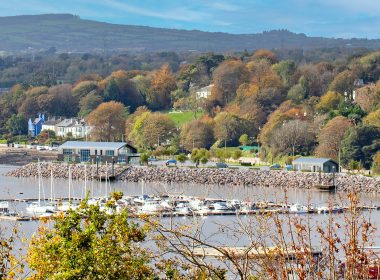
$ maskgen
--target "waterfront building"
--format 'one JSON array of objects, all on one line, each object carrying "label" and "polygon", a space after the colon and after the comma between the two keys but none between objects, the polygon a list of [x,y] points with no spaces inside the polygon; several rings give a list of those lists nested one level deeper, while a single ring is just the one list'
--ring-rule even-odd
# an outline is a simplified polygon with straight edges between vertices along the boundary
[{"label": "waterfront building", "polygon": [[300,158],[293,160],[292,165],[293,165],[293,169],[299,171],[305,171],[318,172],[331,173],[338,172],[339,168],[338,169],[339,165],[335,161],[329,158],[324,158],[304,157],[300,157]]},{"label": "waterfront building", "polygon": [[28,134],[33,137],[35,137],[40,134],[40,133],[42,130],[42,125],[44,124],[45,120],[45,115],[43,114],[39,114],[37,118],[35,118],[33,122],[31,119],[32,118],[29,118],[28,125]]},{"label": "waterfront building", "polygon": [[58,160],[62,161],[71,162],[80,162],[103,163],[108,162],[108,163],[131,164],[136,164],[140,162],[140,157],[138,153],[137,154],[137,149],[127,143],[123,142],[98,142],[76,141],[68,141],[58,147]]}]

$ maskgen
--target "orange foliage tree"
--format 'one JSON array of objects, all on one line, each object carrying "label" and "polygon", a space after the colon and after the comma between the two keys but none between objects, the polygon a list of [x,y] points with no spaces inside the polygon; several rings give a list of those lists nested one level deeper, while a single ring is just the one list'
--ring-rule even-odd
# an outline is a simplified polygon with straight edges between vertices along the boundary
[{"label": "orange foliage tree", "polygon": [[87,122],[93,127],[91,131],[91,138],[95,141],[112,141],[121,140],[124,131],[125,125],[126,109],[123,104],[118,102],[111,101],[104,103],[100,104],[96,109],[89,114],[87,118]]},{"label": "orange foliage tree", "polygon": [[176,80],[172,73],[171,74],[170,68],[168,64],[164,64],[160,69],[153,74],[151,82],[151,87],[147,97],[147,101],[151,108],[156,109],[167,109],[170,105],[170,92],[177,88],[176,84]]}]

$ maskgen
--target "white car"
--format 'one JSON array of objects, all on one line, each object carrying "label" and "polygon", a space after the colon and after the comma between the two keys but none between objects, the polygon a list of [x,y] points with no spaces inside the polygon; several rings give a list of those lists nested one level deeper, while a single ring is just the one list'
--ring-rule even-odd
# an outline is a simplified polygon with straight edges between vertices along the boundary
[{"label": "white car", "polygon": [[37,146],[36,150],[37,149],[39,151],[46,150],[44,146]]}]

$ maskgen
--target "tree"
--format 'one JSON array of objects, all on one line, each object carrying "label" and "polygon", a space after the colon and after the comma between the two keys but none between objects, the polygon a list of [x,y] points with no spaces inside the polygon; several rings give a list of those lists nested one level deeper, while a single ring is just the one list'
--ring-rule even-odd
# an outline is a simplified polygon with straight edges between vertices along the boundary
[{"label": "tree", "polygon": [[271,51],[266,49],[260,49],[256,51],[255,52],[253,56],[254,59],[264,59],[268,61],[273,64],[277,62],[277,58],[275,54]]},{"label": "tree", "polygon": [[121,100],[121,94],[118,86],[114,78],[112,78],[108,83],[104,91],[104,101],[108,102],[109,101],[116,101],[120,102]]},{"label": "tree", "polygon": [[214,119],[215,123],[214,130],[215,136],[218,140],[228,142],[232,141],[232,143],[237,143],[240,136],[245,133],[246,129],[246,121],[236,116],[226,112],[220,112]]},{"label": "tree", "polygon": [[324,113],[338,108],[338,106],[344,101],[343,96],[337,93],[332,91],[329,91],[323,95],[320,100],[316,106],[316,109]]},{"label": "tree", "polygon": [[304,88],[299,84],[295,84],[297,85],[292,86],[288,92],[287,97],[289,99],[293,101],[298,104],[305,99],[306,93]]},{"label": "tree", "polygon": [[291,80],[294,73],[296,69],[296,65],[294,61],[290,60],[283,60],[274,65],[272,67],[282,79],[285,86],[288,87],[291,85]]},{"label": "tree", "polygon": [[27,134],[28,130],[27,120],[23,115],[19,115],[13,114],[6,122],[5,126],[7,129],[13,136],[23,134]]},{"label": "tree", "polygon": [[164,145],[168,144],[176,132],[176,129],[174,121],[166,115],[161,113],[151,113],[146,116],[142,123],[141,130],[142,134],[142,138],[146,146],[152,148],[156,146]]},{"label": "tree", "polygon": [[229,60],[222,63],[214,70],[213,75],[213,80],[214,86],[212,92],[211,99],[215,100],[221,105],[226,105],[234,99],[236,95],[236,91],[242,83],[247,81],[248,77],[248,72],[245,66],[241,61],[235,60]]},{"label": "tree", "polygon": [[194,150],[193,148],[191,155],[191,159],[196,165],[197,168],[199,164],[200,163],[205,164],[207,163],[210,156],[210,155],[209,151],[203,148],[199,149],[195,148]]},{"label": "tree", "polygon": [[62,116],[71,117],[77,115],[78,111],[79,100],[73,96],[72,91],[72,86],[68,84],[64,84],[62,85],[54,86],[48,89],[48,94],[44,95],[40,95],[37,99],[37,103],[42,112],[44,112],[52,116]]},{"label": "tree", "polygon": [[363,125],[361,126],[355,126],[350,128],[346,133],[344,138],[342,142],[342,160],[343,164],[347,165],[351,159],[360,162],[364,168],[368,169],[372,166],[373,158],[376,152],[380,151],[380,129],[374,126],[369,126]]},{"label": "tree", "polygon": [[238,160],[242,155],[242,151],[240,150],[235,150],[234,152],[233,150],[232,157],[234,160]]},{"label": "tree", "polygon": [[297,153],[304,152],[308,153],[311,149],[313,144],[315,144],[315,132],[312,128],[310,124],[306,121],[295,119],[296,120],[291,120],[284,123],[276,129],[272,134],[269,144],[274,155],[280,154],[291,153],[293,156]]},{"label": "tree", "polygon": [[325,126],[320,132],[318,136],[318,140],[319,144],[315,152],[317,156],[322,157],[331,158],[335,160],[338,160],[339,153],[341,148],[341,143],[347,130],[353,125],[350,120],[342,116],[337,116],[328,122]]},{"label": "tree", "polygon": [[86,96],[91,93],[98,93],[99,88],[98,87],[98,83],[94,81],[82,81],[75,86],[72,91],[73,91],[73,95],[79,99],[80,99]]},{"label": "tree", "polygon": [[246,134],[242,134],[239,139],[239,143],[242,145],[244,145],[244,146],[249,144],[250,142],[249,136]]},{"label": "tree", "polygon": [[95,93],[89,93],[89,94],[85,96],[80,100],[79,105],[80,110],[78,114],[79,117],[84,117],[86,116],[98,107],[103,101],[102,97],[101,97]]},{"label": "tree", "polygon": [[380,128],[380,108],[375,111],[374,111],[369,114],[363,119],[363,123],[366,125],[376,126],[376,127]]},{"label": "tree", "polygon": [[141,163],[145,165],[147,165],[149,161],[149,157],[146,153],[142,153],[144,154],[141,154],[140,159]]},{"label": "tree", "polygon": [[122,103],[112,101],[110,102],[102,103],[92,112],[87,116],[87,120],[89,124],[93,127],[90,133],[92,139],[96,141],[112,141],[121,140],[123,132],[124,132],[126,115],[126,109]]},{"label": "tree", "polygon": [[181,145],[183,145],[186,150],[190,151],[196,148],[210,148],[214,141],[213,129],[212,125],[208,122],[203,121],[199,119],[197,119],[184,124],[181,130],[180,137],[180,141]]},{"label": "tree", "polygon": [[182,154],[177,155],[176,159],[182,164],[187,160],[187,156],[183,153],[180,153]]},{"label": "tree", "polygon": [[356,77],[355,73],[349,70],[344,70],[337,75],[331,83],[329,88],[331,91],[335,91],[342,94],[346,92],[350,95],[354,89],[354,84]]},{"label": "tree", "polygon": [[146,232],[136,223],[130,220],[127,211],[123,210],[117,215],[115,208],[116,200],[121,195],[115,194],[107,204],[108,213],[101,211],[98,205],[89,206],[86,202],[82,203],[78,211],[69,211],[67,215],[57,215],[54,219],[54,227],[41,226],[37,234],[32,237],[29,248],[27,259],[33,279],[95,279],[99,278],[106,279],[150,279],[154,276],[150,263],[150,257],[137,245],[145,240]]},{"label": "tree", "polygon": [[151,82],[151,86],[147,100],[150,107],[154,109],[168,109],[170,106],[170,93],[176,89],[176,81],[174,77],[171,72],[168,64],[164,64],[158,71],[153,74]]}]

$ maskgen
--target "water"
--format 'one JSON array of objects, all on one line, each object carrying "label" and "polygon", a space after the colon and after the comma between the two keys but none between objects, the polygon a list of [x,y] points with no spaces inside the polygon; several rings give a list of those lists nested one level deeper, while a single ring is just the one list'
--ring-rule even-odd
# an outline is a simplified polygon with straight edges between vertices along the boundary
[{"label": "water", "polygon": [[[160,194],[165,193],[189,195],[217,198],[257,201],[271,201],[284,202],[284,190],[274,187],[257,188],[236,186],[209,186],[185,184],[176,184],[144,183],[144,194]],[[242,217],[238,219],[236,216],[211,216],[207,217],[190,217],[167,219],[162,220],[167,226],[171,223],[191,225],[202,228],[202,236],[212,242],[220,245],[241,246],[247,245],[248,239],[244,234],[233,236],[226,234],[229,227],[236,228],[243,223],[249,224],[252,229],[257,225],[253,217]],[[3,174],[16,167],[2,165],[0,169],[0,199],[13,199],[38,198],[38,178],[18,178],[8,177]],[[341,204],[346,202],[339,195],[313,190],[306,190],[288,189],[287,194],[288,203],[312,203],[317,205],[326,204],[331,200]],[[103,195],[111,190],[121,191],[127,195],[140,195],[142,191],[142,183],[114,182],[106,186],[104,182],[87,182],[87,189],[93,192],[95,196]],[[54,197],[68,197],[68,180],[54,179]],[[39,222],[33,221],[29,222],[17,222],[20,226],[21,232],[28,239],[37,229]],[[73,181],[72,197],[84,197],[84,181]],[[363,205],[380,205],[380,196],[365,196],[361,200]],[[312,226],[323,224],[327,219],[328,215],[309,215]],[[380,221],[380,211],[365,212],[366,217],[371,219],[372,224],[378,225]],[[42,196],[47,198],[51,197],[50,188],[51,182],[48,178],[42,180],[43,191]],[[24,212],[25,203],[12,203],[11,211],[15,210],[19,212]],[[16,222],[0,221],[0,225],[11,228]],[[380,246],[380,237],[376,233],[375,244]],[[337,220],[342,222],[342,215],[337,216]]]}]

